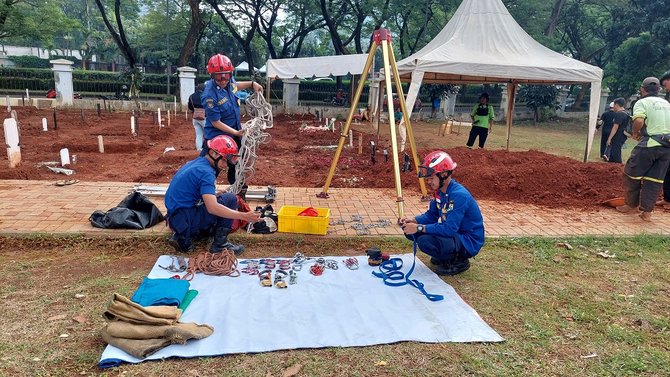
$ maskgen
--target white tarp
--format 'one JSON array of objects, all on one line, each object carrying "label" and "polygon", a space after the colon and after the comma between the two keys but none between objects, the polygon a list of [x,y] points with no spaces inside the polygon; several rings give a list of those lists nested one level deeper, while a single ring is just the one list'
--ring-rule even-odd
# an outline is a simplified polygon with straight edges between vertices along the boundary
[{"label": "white tarp", "polygon": [[[216,330],[207,338],[182,345],[170,345],[146,359],[161,359],[171,357],[194,357],[305,348],[364,346],[409,341],[433,343],[450,342],[499,342],[504,340],[478,316],[475,310],[462,300],[455,290],[418,260],[412,278],[423,282],[428,293],[444,295],[444,301],[431,302],[412,286],[390,287],[370,273],[377,268],[368,266],[366,257],[357,257],[361,268],[351,271],[343,265],[344,257],[327,257],[338,261],[339,270],[326,270],[321,277],[310,274],[309,268],[313,262],[307,261],[298,275],[298,283],[285,289],[261,286],[258,277],[244,274],[238,278],[209,276],[197,274],[190,287],[200,292],[183,314],[180,321],[209,324]],[[109,366],[122,362],[136,363],[142,361],[112,346],[106,346],[100,361]],[[168,278],[175,274],[158,268],[171,264],[170,256],[162,255],[149,274],[149,278]],[[411,265],[413,255],[405,253],[402,257],[406,273]]]},{"label": "white tarp", "polygon": [[355,54],[353,55],[343,55],[314,57],[283,59],[269,59],[266,64],[267,68],[267,77],[271,79],[312,78],[310,77],[343,76],[349,74],[359,75],[363,72],[368,54]]},{"label": "white tarp", "polygon": [[[600,98],[600,89],[603,73],[601,69],[555,52],[536,41],[521,28],[500,0],[463,0],[453,17],[437,36],[423,48],[414,54],[398,62],[398,69],[400,74],[417,72],[442,74],[453,83],[463,82],[514,83],[591,83],[591,96],[588,143],[586,154],[590,151],[596,124]],[[412,109],[413,103],[408,103],[408,107]]]}]

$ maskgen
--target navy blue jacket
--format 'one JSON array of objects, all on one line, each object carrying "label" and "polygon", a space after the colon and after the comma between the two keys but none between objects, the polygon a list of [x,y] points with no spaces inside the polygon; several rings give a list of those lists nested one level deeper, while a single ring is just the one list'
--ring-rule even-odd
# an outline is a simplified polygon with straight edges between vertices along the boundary
[{"label": "navy blue jacket", "polygon": [[439,196],[431,201],[428,211],[416,217],[417,224],[425,224],[424,233],[448,237],[458,237],[466,250],[473,256],[477,255],[484,244],[485,234],[482,215],[479,206],[471,194],[464,186],[452,179],[447,188],[446,194],[438,190]]}]

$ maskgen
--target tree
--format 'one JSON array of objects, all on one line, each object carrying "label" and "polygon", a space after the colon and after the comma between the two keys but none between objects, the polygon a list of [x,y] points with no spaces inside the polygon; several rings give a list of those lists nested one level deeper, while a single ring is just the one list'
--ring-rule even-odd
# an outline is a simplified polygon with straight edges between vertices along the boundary
[{"label": "tree", "polygon": [[544,119],[544,111],[541,115],[539,110],[553,110],[555,109],[557,97],[559,92],[557,87],[553,85],[521,85],[519,90],[518,97],[519,101],[525,103],[527,107],[533,110],[534,114],[534,121],[536,122]]},{"label": "tree", "polygon": [[121,16],[121,7],[120,0],[114,0],[114,13],[117,29],[110,23],[105,7],[100,0],[95,0],[104,22],[108,30],[127,62],[129,67],[125,74],[129,78],[130,82],[129,94],[131,98],[137,98],[139,95],[142,79],[142,74],[136,64],[136,56],[127,39]]},{"label": "tree", "polygon": [[244,52],[249,68],[250,74],[254,74],[254,54],[252,50],[252,43],[258,29],[261,11],[265,6],[266,0],[225,0],[221,1],[213,0],[205,0],[214,10],[224,23],[235,40],[237,40]]},{"label": "tree", "polygon": [[[266,43],[270,58],[299,57],[303,44],[308,35],[316,30],[325,27],[324,20],[320,13],[318,8],[314,2],[310,0],[304,0],[292,2],[290,8],[285,0],[275,0],[266,2],[265,9],[261,14],[258,33]],[[277,16],[281,13],[286,14],[285,18],[281,19]],[[276,44],[281,51],[277,52]]]}]

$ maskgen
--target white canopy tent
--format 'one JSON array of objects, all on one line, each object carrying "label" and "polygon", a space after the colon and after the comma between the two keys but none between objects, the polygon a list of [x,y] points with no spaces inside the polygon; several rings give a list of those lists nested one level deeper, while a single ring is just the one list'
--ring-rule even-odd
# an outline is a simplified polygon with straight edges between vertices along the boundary
[{"label": "white canopy tent", "polygon": [[247,62],[245,61],[243,61],[235,67],[235,70],[238,71],[249,71],[249,66]]},{"label": "white canopy tent", "polygon": [[[411,80],[410,88],[407,97],[407,108],[411,111],[422,82],[435,83],[507,83],[509,96],[507,113],[508,147],[515,91],[518,84],[558,84],[591,83],[591,92],[588,134],[584,158],[586,162],[593,141],[598,113],[602,78],[603,73],[601,69],[555,52],[537,42],[521,28],[508,11],[501,0],[463,0],[453,17],[437,36],[418,52],[398,62],[398,70],[402,79]],[[400,128],[402,137],[404,128]]]},{"label": "white canopy tent", "polygon": [[[343,76],[349,74],[359,75],[362,74],[367,58],[367,54],[356,54],[352,55],[343,55],[299,58],[277,59],[269,59],[266,64],[267,70],[267,79],[266,92],[267,100],[269,101],[271,81],[275,79],[302,79],[314,77],[336,76]],[[297,102],[297,90],[294,95]]]},{"label": "white canopy tent", "polygon": [[364,68],[367,57],[367,54],[356,54],[352,55],[343,55],[301,58],[279,59],[269,59],[266,64],[268,80],[273,79],[309,78],[314,77],[323,77],[331,75],[336,76],[343,76],[349,74],[355,74],[360,75]]}]

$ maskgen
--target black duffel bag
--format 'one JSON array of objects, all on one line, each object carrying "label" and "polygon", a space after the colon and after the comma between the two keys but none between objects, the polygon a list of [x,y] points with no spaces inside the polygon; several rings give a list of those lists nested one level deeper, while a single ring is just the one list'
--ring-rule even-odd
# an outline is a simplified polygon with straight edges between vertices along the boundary
[{"label": "black duffel bag", "polygon": [[152,226],[164,220],[164,217],[160,210],[145,196],[138,192],[133,192],[126,197],[115,207],[110,209],[106,212],[98,210],[91,214],[89,220],[94,227],[109,229],[119,228],[130,229],[144,229]]}]

